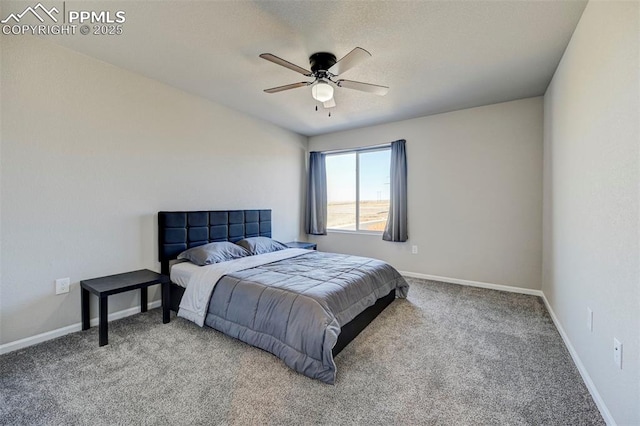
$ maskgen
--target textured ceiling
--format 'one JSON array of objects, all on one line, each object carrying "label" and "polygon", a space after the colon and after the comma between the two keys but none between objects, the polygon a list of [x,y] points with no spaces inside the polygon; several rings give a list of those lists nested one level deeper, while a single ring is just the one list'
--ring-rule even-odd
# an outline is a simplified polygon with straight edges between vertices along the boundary
[{"label": "textured ceiling", "polygon": [[[127,13],[121,36],[47,36],[49,40],[93,57],[133,71],[305,135],[313,135],[539,95],[543,94],[585,6],[586,1],[411,1],[407,2],[341,1],[250,1],[198,2],[180,1],[66,2],[66,9],[123,10]],[[263,89],[306,80],[304,76],[259,58],[259,53],[272,53],[305,68],[309,68],[308,57],[316,51],[328,51],[340,58],[356,46],[369,50],[373,57],[341,76],[348,79],[389,86],[390,92],[383,97],[342,88],[335,89],[336,106],[329,118],[324,111],[317,112],[308,87],[272,94],[263,93]],[[6,2],[3,11],[11,9]]]}]

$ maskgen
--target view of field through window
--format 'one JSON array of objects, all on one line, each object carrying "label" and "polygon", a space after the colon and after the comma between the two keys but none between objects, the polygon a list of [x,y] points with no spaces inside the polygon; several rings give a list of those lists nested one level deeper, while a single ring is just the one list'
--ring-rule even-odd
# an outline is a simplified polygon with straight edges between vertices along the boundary
[{"label": "view of field through window", "polygon": [[[390,149],[327,155],[326,160],[328,211],[327,227],[331,229],[372,231],[383,232],[388,215],[390,195]],[[359,217],[356,221],[357,208],[359,203]],[[356,189],[359,185],[359,201],[357,197],[358,192]],[[356,165],[359,160],[358,175]]]}]

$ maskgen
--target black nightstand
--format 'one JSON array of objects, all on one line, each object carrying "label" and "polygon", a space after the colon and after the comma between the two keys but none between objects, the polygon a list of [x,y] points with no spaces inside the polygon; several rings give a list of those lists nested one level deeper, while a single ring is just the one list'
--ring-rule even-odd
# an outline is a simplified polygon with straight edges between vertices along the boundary
[{"label": "black nightstand", "polygon": [[92,293],[99,297],[99,346],[103,346],[108,344],[108,296],[132,290],[141,289],[141,312],[147,312],[147,289],[149,285],[162,284],[162,305],[163,323],[169,323],[169,289],[170,279],[167,275],[163,275],[146,269],[136,271],[103,277],[80,281],[81,295],[82,330],[86,330],[90,328],[90,319],[89,294]]},{"label": "black nightstand", "polygon": [[317,245],[316,243],[304,242],[286,242],[288,243],[283,243],[289,248],[297,248],[313,250],[317,250]]}]

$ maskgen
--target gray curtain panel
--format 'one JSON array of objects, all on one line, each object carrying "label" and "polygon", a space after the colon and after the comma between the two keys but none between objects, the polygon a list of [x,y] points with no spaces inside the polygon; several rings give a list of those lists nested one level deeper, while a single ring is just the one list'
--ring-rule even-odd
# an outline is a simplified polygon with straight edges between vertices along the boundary
[{"label": "gray curtain panel", "polygon": [[326,175],[325,154],[318,152],[311,152],[308,175],[307,203],[306,207],[305,224],[307,234],[318,235],[326,235],[327,217],[327,182]]},{"label": "gray curtain panel", "polygon": [[406,157],[405,140],[399,140],[391,143],[390,191],[390,206],[388,218],[383,235],[383,241],[404,242],[408,240],[407,221],[407,166]]}]

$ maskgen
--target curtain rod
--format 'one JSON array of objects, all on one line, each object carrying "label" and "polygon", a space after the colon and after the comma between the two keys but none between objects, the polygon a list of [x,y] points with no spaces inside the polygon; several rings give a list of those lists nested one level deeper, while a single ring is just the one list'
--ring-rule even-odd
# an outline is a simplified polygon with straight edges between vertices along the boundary
[{"label": "curtain rod", "polygon": [[349,148],[333,150],[323,151],[319,151],[325,154],[335,154],[345,152],[351,152],[362,151],[373,150],[383,148],[391,147],[391,143],[386,143],[384,144],[374,145],[370,146],[355,148]]}]

